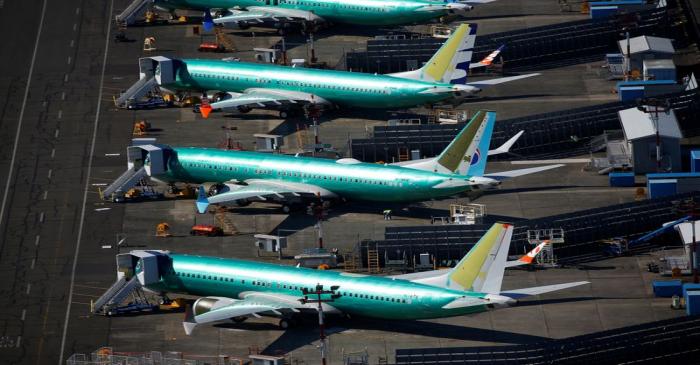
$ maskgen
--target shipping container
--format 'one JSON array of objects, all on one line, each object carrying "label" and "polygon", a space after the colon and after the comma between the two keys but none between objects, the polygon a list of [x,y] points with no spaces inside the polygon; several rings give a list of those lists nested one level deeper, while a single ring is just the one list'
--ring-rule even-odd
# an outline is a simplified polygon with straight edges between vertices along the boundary
[{"label": "shipping container", "polygon": [[610,186],[615,187],[631,187],[635,186],[635,174],[632,172],[611,172],[609,175],[609,182]]},{"label": "shipping container", "polygon": [[700,173],[700,150],[692,150],[690,154],[691,163],[690,164],[691,168],[691,172],[698,173]]},{"label": "shipping container", "polygon": [[676,68],[674,63],[672,59],[647,59],[643,61],[643,75],[645,80],[676,80]]},{"label": "shipping container", "polygon": [[649,179],[647,183],[648,198],[652,199],[669,196],[677,194],[677,179]]},{"label": "shipping container", "polygon": [[672,280],[670,281],[652,281],[653,292],[656,297],[671,297],[675,295],[681,296],[683,294],[682,289],[682,284],[681,280]]},{"label": "shipping container", "polygon": [[683,296],[685,296],[688,291],[700,291],[700,284],[692,283],[684,283],[683,286]]},{"label": "shipping container", "polygon": [[687,315],[692,316],[700,315],[700,291],[688,291],[684,296]]}]

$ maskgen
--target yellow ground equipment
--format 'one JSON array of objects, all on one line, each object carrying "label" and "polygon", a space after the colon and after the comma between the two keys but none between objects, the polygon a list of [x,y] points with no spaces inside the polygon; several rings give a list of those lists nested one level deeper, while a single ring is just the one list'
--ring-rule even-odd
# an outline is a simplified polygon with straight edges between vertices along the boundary
[{"label": "yellow ground equipment", "polygon": [[168,237],[170,236],[169,229],[169,224],[165,222],[164,222],[157,224],[156,231],[156,236],[159,237]]},{"label": "yellow ground equipment", "polygon": [[142,136],[147,134],[147,133],[150,129],[150,123],[147,122],[143,120],[135,122],[134,124],[133,133],[134,136]]},{"label": "yellow ground equipment", "polygon": [[158,49],[155,47],[155,43],[156,41],[155,37],[147,37],[144,39],[143,50],[146,51],[154,51]]}]

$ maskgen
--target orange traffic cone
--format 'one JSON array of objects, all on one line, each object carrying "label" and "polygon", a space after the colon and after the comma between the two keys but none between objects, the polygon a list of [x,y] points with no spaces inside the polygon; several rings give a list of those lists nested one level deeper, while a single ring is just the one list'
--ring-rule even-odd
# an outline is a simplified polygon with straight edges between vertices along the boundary
[{"label": "orange traffic cone", "polygon": [[203,117],[203,118],[207,119],[209,115],[212,111],[213,109],[210,104],[206,103],[208,104],[202,104],[200,107],[200,112]]}]

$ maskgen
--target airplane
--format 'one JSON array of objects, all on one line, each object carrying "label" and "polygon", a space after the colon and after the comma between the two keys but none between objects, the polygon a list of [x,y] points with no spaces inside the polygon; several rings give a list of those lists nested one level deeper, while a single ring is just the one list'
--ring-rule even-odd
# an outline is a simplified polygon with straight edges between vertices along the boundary
[{"label": "airplane", "polygon": [[[293,24],[300,24],[304,30],[314,30],[320,26],[332,23],[358,25],[387,26],[423,23],[438,19],[443,21],[452,16],[463,16],[477,4],[489,3],[496,0],[435,1],[437,0],[267,0],[263,1],[255,0],[154,0],[154,7],[168,11],[172,14],[176,9],[203,11],[205,30],[216,24],[229,28],[246,29],[253,25],[261,25],[267,22],[272,22],[279,32],[283,33]],[[218,10],[219,17],[211,17],[211,9]]]},{"label": "airplane", "polygon": [[219,91],[218,101],[198,106],[199,110],[205,118],[213,111],[236,111],[244,113],[256,108],[268,108],[280,110],[280,117],[286,118],[292,113],[300,113],[304,107],[313,106],[324,108],[332,106],[351,108],[404,108],[426,105],[430,106],[445,103],[456,103],[479,92],[486,87],[539,75],[538,73],[467,82],[467,77],[477,30],[476,24],[461,24],[426,64],[417,70],[383,75],[353,72],[290,67],[277,65],[218,60],[187,59],[179,60],[162,57],[153,57],[145,59],[154,61],[156,78],[161,89],[173,93],[193,91]]},{"label": "airplane", "polygon": [[[539,172],[563,166],[559,164],[484,174],[488,155],[507,153],[523,132],[523,130],[495,150],[488,150],[496,118],[496,113],[479,111],[465,126],[438,157],[387,164],[365,163],[351,158],[343,158],[338,160],[244,151],[232,151],[193,147],[171,147],[162,145],[147,147],[129,147],[129,155],[134,156],[140,153],[131,149],[142,149],[144,167],[153,180],[169,184],[180,183],[200,184],[196,206],[200,213],[206,212],[210,204],[230,206],[245,206],[254,201],[261,201],[282,204],[282,210],[287,213],[305,203],[332,200],[351,200],[379,202],[407,203],[449,197],[476,190],[486,190],[495,188],[505,179]],[[159,157],[150,157],[154,150],[161,150]]]},{"label": "airplane", "polygon": [[[138,250],[118,255],[119,275],[135,275],[144,289],[166,298],[169,293],[199,296],[187,313],[183,326],[187,336],[199,325],[232,320],[239,323],[250,317],[271,316],[280,317],[279,326],[284,329],[293,325],[301,314],[317,311],[317,305],[303,301],[320,287],[333,292],[333,301],[322,304],[323,313],[397,320],[417,320],[467,315],[515,305],[520,298],[547,293],[590,283],[582,281],[503,291],[502,285],[513,228],[511,224],[495,223],[452,269],[431,271],[384,277],[342,272],[310,269],[276,264],[215,257],[194,256],[154,250]],[[121,266],[136,266],[124,270]]]}]

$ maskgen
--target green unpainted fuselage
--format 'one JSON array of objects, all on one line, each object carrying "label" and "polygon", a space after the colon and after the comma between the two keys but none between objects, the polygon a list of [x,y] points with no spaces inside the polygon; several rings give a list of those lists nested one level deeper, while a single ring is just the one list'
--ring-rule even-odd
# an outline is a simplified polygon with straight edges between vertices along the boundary
[{"label": "green unpainted fuselage", "polygon": [[[340,197],[352,200],[394,202],[412,202],[452,196],[469,191],[468,176],[437,173],[389,165],[366,163],[347,164],[325,159],[240,151],[230,151],[194,147],[189,148],[173,148],[174,152],[169,159],[167,172],[153,177],[164,182],[213,183],[224,183],[234,181],[243,182],[250,179],[263,179],[306,184],[320,187],[332,192]],[[436,187],[439,183],[444,187]]]},{"label": "green unpainted fuselage", "polygon": [[435,1],[419,0],[157,0],[155,5],[168,9],[182,9],[204,11],[211,9],[222,9],[226,10],[236,8],[244,9],[255,6],[270,6],[285,9],[296,9],[312,12],[330,22],[363,25],[397,25],[421,23],[449,14],[447,10],[441,10],[423,11],[426,5],[444,3]]},{"label": "green unpainted fuselage", "polygon": [[[316,95],[338,106],[369,108],[404,108],[438,103],[460,94],[452,91],[454,85],[446,83],[435,83],[401,78],[384,75],[304,68],[296,68],[267,64],[214,60],[184,59],[177,61],[175,81],[161,86],[173,90],[197,90],[201,91],[214,90],[239,93],[252,88],[270,89],[296,91]],[[448,90],[435,93],[433,90]]]},{"label": "green unpainted fuselage", "polygon": [[466,297],[484,297],[482,293],[468,292],[425,285],[408,281],[374,276],[318,270],[256,262],[220,258],[170,254],[171,266],[161,274],[161,281],[148,285],[148,289],[158,292],[177,293],[201,296],[215,296],[237,299],[241,293],[248,292],[272,293],[302,298],[302,288],[313,289],[319,283],[327,289],[335,285],[339,286],[338,293],[342,295],[330,305],[346,314],[389,319],[424,319],[454,316],[485,311],[488,307],[481,305],[447,309],[443,307],[456,299]]}]

